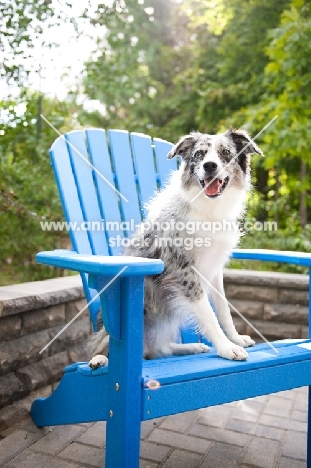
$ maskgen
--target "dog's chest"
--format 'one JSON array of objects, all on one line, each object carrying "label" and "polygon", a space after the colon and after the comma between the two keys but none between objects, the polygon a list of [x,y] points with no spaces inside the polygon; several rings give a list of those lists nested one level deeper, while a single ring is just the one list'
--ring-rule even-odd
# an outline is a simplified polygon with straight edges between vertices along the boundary
[{"label": "dog's chest", "polygon": [[235,248],[239,240],[239,235],[238,233],[222,231],[222,232],[209,233],[201,230],[195,233],[197,239],[204,236],[206,244],[201,247],[195,247],[194,252],[195,263],[200,272],[209,278],[210,281],[218,271],[224,267],[230,256],[232,249]]},{"label": "dog's chest", "polygon": [[212,280],[216,273],[220,271],[228,261],[231,253],[232,249],[236,247],[239,241],[240,233],[236,220],[220,219],[209,220],[200,214],[191,218],[196,221],[197,229],[193,235],[195,239],[193,253],[195,264],[199,271],[210,281]]}]

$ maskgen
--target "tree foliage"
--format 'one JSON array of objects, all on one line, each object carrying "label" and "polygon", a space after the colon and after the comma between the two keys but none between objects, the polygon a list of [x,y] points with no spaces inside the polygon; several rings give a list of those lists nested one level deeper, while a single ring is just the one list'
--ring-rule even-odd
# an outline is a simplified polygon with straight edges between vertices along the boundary
[{"label": "tree foliage", "polygon": [[211,1],[185,0],[182,4],[172,0],[147,1],[127,0],[117,15],[103,17],[101,11],[97,11],[96,21],[107,26],[107,35],[98,45],[96,58],[86,64],[85,92],[93,99],[98,99],[107,106],[106,122],[110,125],[121,125],[162,135],[170,140],[178,138],[179,134],[196,128],[206,131],[216,131],[221,120],[247,105],[259,102],[263,93],[262,74],[268,59],[264,50],[268,43],[267,32],[278,25],[280,16],[289,0],[283,0],[273,3],[268,1],[226,0]]},{"label": "tree foliage", "polygon": [[[311,206],[310,191],[311,187],[308,173],[311,167],[309,155],[311,144],[311,125],[310,121],[311,111],[311,79],[309,71],[311,67],[310,45],[311,31],[311,14],[310,5],[299,0],[294,0],[282,14],[278,27],[273,29],[268,32],[269,43],[264,50],[269,60],[264,70],[262,80],[264,91],[259,102],[241,109],[234,116],[239,122],[246,121],[249,128],[256,132],[260,130],[268,121],[278,116],[271,129],[261,135],[262,144],[266,157],[260,164],[268,173],[266,191],[260,199],[260,203],[266,206],[268,216],[276,218],[279,222],[279,227],[285,229],[289,224],[289,220],[297,226],[304,229],[310,220],[307,213],[307,207]],[[301,229],[296,233],[301,235]]]},{"label": "tree foliage", "polygon": [[[68,244],[68,233],[60,233],[41,231],[40,221],[55,221],[62,220],[63,216],[51,166],[47,152],[49,147],[55,139],[55,132],[50,126],[39,120],[38,111],[38,103],[42,100],[39,94],[24,94],[20,99],[0,102],[1,121],[0,126],[0,171],[1,175],[0,186],[0,232],[1,240],[0,261],[2,273],[2,281],[21,281],[29,279],[44,279],[60,274],[52,269],[37,265],[35,261],[35,255],[38,251],[63,247]],[[69,103],[64,103],[43,99],[40,106],[54,126],[62,131],[76,125],[72,120],[71,114],[73,106]],[[16,266],[13,270],[10,265]]]},{"label": "tree foliage", "polygon": [[102,125],[116,126],[138,131],[144,131],[170,139],[177,137],[182,127],[192,127],[195,117],[195,108],[191,102],[192,90],[189,80],[185,79],[193,61],[191,46],[187,26],[190,20],[176,2],[163,0],[139,2],[135,0],[127,0],[115,15],[103,16],[101,10],[97,11],[96,22],[107,26],[107,35],[98,45],[95,60],[89,61],[86,65],[85,91],[88,96],[104,103],[106,107],[106,116],[100,120]]},{"label": "tree foliage", "polygon": [[[72,1],[52,0],[16,0],[4,1],[0,0],[0,78],[4,79],[10,83],[15,82],[19,83],[25,86],[28,76],[31,71],[36,73],[40,72],[40,63],[35,63],[33,59],[33,51],[38,46],[47,51],[52,47],[58,46],[55,41],[43,39],[43,30],[62,23],[72,23],[77,31],[77,24],[74,17],[70,13]],[[86,8],[89,2],[87,0]]]}]

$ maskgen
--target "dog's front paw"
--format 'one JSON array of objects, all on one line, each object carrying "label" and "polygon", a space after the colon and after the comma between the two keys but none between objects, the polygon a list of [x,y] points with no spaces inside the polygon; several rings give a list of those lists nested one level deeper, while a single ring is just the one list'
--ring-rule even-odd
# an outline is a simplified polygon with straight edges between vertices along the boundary
[{"label": "dog's front paw", "polygon": [[89,366],[93,369],[106,366],[108,363],[108,359],[106,356],[102,355],[95,355],[89,362]]},{"label": "dog's front paw", "polygon": [[231,360],[245,360],[249,357],[247,353],[242,347],[229,342],[230,343],[223,346],[217,348],[217,352],[218,356]]},{"label": "dog's front paw", "polygon": [[237,345],[238,345],[244,348],[245,347],[255,346],[255,342],[250,336],[246,335],[238,335],[238,334],[232,338],[230,336],[230,340]]}]

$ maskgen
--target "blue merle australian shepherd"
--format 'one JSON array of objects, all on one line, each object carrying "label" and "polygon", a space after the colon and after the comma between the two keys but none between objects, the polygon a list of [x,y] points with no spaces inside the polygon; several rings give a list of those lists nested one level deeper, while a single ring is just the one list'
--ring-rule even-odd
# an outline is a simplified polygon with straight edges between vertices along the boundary
[{"label": "blue merle australian shepherd", "polygon": [[[224,133],[212,135],[195,132],[182,137],[169,153],[168,159],[179,155],[183,159],[180,168],[174,172],[168,184],[150,203],[146,223],[134,234],[135,242],[125,249],[125,255],[162,259],[165,266],[162,274],[145,278],[144,327],[144,357],[148,359],[165,356],[191,354],[209,352],[208,346],[202,343],[183,344],[178,342],[181,325],[192,322],[206,339],[212,343],[218,355],[229,360],[246,360],[248,355],[244,348],[254,345],[254,341],[248,336],[241,335],[236,331],[225,296],[223,285],[223,268],[229,258],[231,250],[238,245],[240,231],[236,229],[211,230],[207,232],[204,228],[207,224],[219,223],[223,226],[236,225],[244,212],[246,194],[250,187],[250,153],[263,153],[245,131],[230,129]],[[102,329],[93,339],[93,357],[90,362],[91,367],[104,366],[107,362],[108,335]],[[196,227],[192,231],[179,228],[190,225]],[[216,313],[212,309],[209,298],[212,300]],[[193,241],[189,249],[189,237]]]}]

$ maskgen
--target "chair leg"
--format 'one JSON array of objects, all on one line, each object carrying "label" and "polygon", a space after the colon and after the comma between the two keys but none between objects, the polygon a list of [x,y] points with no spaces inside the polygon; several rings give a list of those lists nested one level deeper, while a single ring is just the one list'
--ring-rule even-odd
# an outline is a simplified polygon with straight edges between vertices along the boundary
[{"label": "chair leg", "polygon": [[121,279],[121,295],[122,299],[120,308],[121,326],[121,339],[118,340],[110,336],[109,348],[108,389],[109,405],[107,417],[106,452],[106,468],[139,468],[140,434],[142,407],[142,367],[143,345],[143,277],[127,277]]},{"label": "chair leg", "polygon": [[[141,425],[140,420],[137,420],[137,410],[135,415],[134,410],[130,408],[119,408],[117,410],[117,414],[115,413],[107,420],[106,445],[106,457],[105,468],[139,468],[140,440]],[[133,420],[131,417],[131,413],[134,418]]]},{"label": "chair leg", "polygon": [[311,386],[309,386],[308,395],[308,418],[307,437],[307,468],[311,468]]}]

